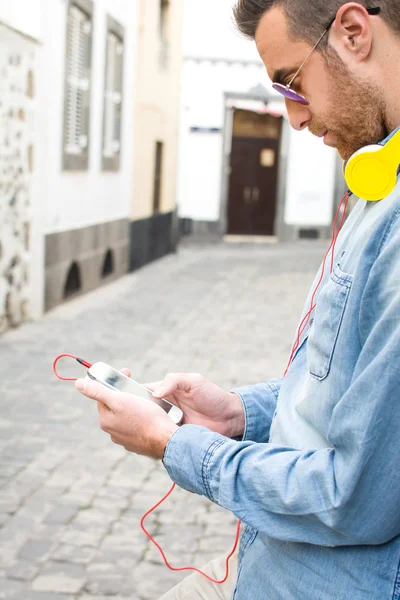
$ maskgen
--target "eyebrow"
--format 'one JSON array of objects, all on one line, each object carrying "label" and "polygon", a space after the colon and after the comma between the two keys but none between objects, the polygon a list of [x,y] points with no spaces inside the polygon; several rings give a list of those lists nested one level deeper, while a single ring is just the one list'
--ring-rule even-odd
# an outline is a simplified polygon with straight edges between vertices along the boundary
[{"label": "eyebrow", "polygon": [[298,69],[298,67],[293,67],[289,68],[282,68],[275,71],[273,75],[272,82],[272,83],[276,83],[283,84],[283,83],[285,79],[288,75],[296,73]]}]

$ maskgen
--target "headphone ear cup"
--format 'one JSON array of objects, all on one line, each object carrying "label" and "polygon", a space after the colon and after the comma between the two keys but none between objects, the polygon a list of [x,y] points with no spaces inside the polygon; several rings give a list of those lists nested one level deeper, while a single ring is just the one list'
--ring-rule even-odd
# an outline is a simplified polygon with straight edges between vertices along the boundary
[{"label": "headphone ear cup", "polygon": [[395,163],[387,153],[385,146],[375,145],[370,145],[356,152],[344,165],[346,183],[351,191],[357,196],[368,201],[377,201],[381,200],[390,194],[396,185],[397,175]]}]

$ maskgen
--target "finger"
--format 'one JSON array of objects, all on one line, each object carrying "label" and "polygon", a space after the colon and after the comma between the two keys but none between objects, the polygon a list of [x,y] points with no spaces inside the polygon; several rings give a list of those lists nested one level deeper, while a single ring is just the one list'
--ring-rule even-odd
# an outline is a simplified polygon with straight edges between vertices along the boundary
[{"label": "finger", "polygon": [[113,443],[117,445],[123,446],[123,445],[122,441],[118,438],[112,435],[110,435],[110,438]]},{"label": "finger", "polygon": [[122,368],[120,372],[128,377],[131,377],[131,371],[127,368]]},{"label": "finger", "polygon": [[116,413],[121,406],[121,402],[118,393],[87,377],[84,379],[78,379],[75,383],[76,389],[86,396],[98,402],[105,404],[108,408]]},{"label": "finger", "polygon": [[178,391],[189,392],[192,388],[193,376],[188,374],[172,373],[167,375],[161,385],[156,388],[153,393],[153,397],[159,398],[171,395]]},{"label": "finger", "polygon": [[116,419],[114,414],[106,405],[99,401],[98,400],[97,404],[99,415],[100,427],[104,432],[110,433],[112,429],[112,418]]},{"label": "finger", "polygon": [[152,391],[159,388],[163,384],[163,380],[159,381],[150,383],[145,383],[143,384],[144,386],[145,387]]},{"label": "finger", "polygon": [[104,411],[106,411],[109,413],[111,412],[109,408],[104,404],[102,402],[98,401],[97,404],[97,406],[100,417],[103,415]]}]

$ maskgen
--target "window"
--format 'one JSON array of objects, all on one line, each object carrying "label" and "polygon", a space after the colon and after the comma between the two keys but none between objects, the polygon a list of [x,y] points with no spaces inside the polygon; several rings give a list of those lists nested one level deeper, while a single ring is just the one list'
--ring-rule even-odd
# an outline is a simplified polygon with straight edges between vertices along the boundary
[{"label": "window", "polygon": [[159,0],[160,4],[160,37],[161,41],[160,54],[160,66],[165,69],[168,65],[169,57],[169,43],[168,34],[169,20],[170,4],[170,0]]},{"label": "window", "polygon": [[112,250],[108,249],[103,262],[101,277],[104,278],[114,273],[114,255]]},{"label": "window", "polygon": [[93,5],[91,0],[70,0],[68,8],[67,35],[67,54],[64,112],[63,166],[64,170],[83,170],[88,168],[89,146],[91,68],[92,42],[92,25]]},{"label": "window", "polygon": [[162,142],[157,141],[156,144],[155,166],[154,183],[153,213],[159,213],[161,208],[162,179],[163,148],[165,146]]},{"label": "window", "polygon": [[108,15],[107,23],[106,61],[105,74],[104,105],[103,143],[102,170],[115,171],[119,170],[120,164],[121,140],[121,121],[122,99],[123,76],[124,28]]},{"label": "window", "polygon": [[166,41],[167,37],[168,20],[170,0],[159,0],[160,2],[160,33],[162,41]]},{"label": "window", "polygon": [[81,291],[81,276],[79,267],[77,263],[73,262],[68,272],[67,279],[64,287],[64,291],[63,298],[65,299]]}]

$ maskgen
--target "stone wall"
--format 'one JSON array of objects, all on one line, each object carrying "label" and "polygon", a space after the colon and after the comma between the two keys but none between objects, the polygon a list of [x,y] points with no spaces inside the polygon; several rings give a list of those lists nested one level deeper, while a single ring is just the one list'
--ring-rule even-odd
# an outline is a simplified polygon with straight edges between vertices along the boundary
[{"label": "stone wall", "polygon": [[16,326],[29,317],[30,255],[31,197],[31,181],[33,169],[33,136],[35,65],[36,47],[35,43],[0,24],[0,333],[11,327]]}]

